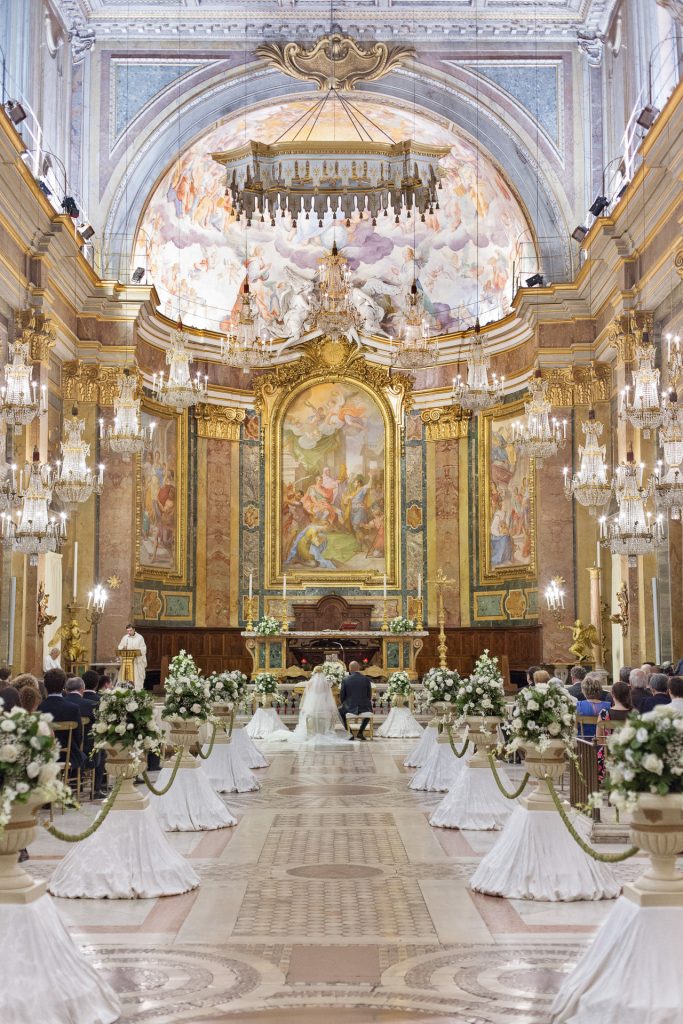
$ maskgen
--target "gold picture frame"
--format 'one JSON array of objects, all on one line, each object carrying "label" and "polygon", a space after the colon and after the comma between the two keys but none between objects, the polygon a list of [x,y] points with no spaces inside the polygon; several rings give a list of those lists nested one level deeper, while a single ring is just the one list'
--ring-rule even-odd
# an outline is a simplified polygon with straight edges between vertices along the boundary
[{"label": "gold picture frame", "polygon": [[[511,443],[511,424],[524,413],[524,401],[519,401],[481,414],[479,420],[478,469],[479,491],[479,585],[498,584],[504,581],[535,580],[537,575],[536,560],[536,529],[535,472],[531,459],[517,455]],[[498,537],[499,545],[494,545],[491,529],[497,511],[501,533]],[[497,438],[492,436],[497,429]]]},{"label": "gold picture frame", "polygon": [[[142,399],[141,414],[143,425],[148,425],[152,419],[156,423],[150,452],[136,457],[135,530],[135,581],[153,580],[174,585],[186,585],[188,580],[187,551],[188,498],[187,491],[188,450],[188,411],[178,413],[146,396]],[[163,487],[175,486],[175,503],[173,519],[169,522],[171,502],[165,501],[166,523],[161,522],[154,494],[150,494],[146,469],[151,455],[151,470],[157,474],[156,483]],[[173,541],[172,554],[169,554],[169,544],[164,545],[163,528],[172,531]],[[169,467],[165,455],[171,449],[173,467]],[[158,471],[163,468],[166,480],[161,482]],[[156,471],[157,455],[161,466]],[[154,545],[154,557],[148,557]],[[159,565],[154,564],[158,557]]]}]

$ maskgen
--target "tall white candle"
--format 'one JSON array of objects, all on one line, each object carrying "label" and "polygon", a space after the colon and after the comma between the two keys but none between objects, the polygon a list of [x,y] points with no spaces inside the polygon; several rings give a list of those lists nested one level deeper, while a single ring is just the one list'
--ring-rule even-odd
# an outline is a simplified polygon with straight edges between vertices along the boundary
[{"label": "tall white candle", "polygon": [[76,540],[74,544],[73,573],[73,599],[75,602],[77,595],[77,583],[78,561],[78,543]]},{"label": "tall white candle", "polygon": [[420,599],[422,595],[422,577],[421,573],[418,574],[417,595],[418,599]]},{"label": "tall white candle", "polygon": [[287,574],[283,575],[283,583],[282,594],[283,600],[286,599],[287,591],[287,579],[286,575]]},{"label": "tall white candle", "polygon": [[388,575],[384,574],[383,579],[383,598],[386,599],[387,595],[387,576]]},{"label": "tall white candle", "polygon": [[250,601],[253,597],[253,574],[251,571],[249,574],[249,594],[248,594]]},{"label": "tall white candle", "polygon": [[596,563],[596,567],[599,568],[601,567],[601,546],[600,541],[597,542]]}]

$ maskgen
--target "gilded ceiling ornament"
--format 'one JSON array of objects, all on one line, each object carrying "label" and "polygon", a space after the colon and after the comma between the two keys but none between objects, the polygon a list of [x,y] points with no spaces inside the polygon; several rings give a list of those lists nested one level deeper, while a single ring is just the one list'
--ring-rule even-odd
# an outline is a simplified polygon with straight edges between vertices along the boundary
[{"label": "gilded ceiling ornament", "polygon": [[469,423],[472,417],[470,412],[456,405],[426,409],[421,412],[421,419],[425,427],[425,433],[427,441],[434,441],[455,440],[467,437]]},{"label": "gilded ceiling ornament", "polygon": [[234,441],[239,441],[241,426],[245,419],[246,414],[244,409],[226,407],[202,403],[198,403],[194,409],[194,414],[197,424],[197,436],[203,438]]},{"label": "gilded ceiling ornament", "polygon": [[108,587],[112,590],[116,590],[120,588],[122,583],[121,579],[115,573],[107,579],[107,583]]},{"label": "gilded ceiling ornament", "polygon": [[415,50],[412,45],[390,45],[380,42],[375,42],[366,46],[349,37],[336,33],[319,39],[312,47],[306,47],[296,42],[283,44],[265,43],[256,48],[256,54],[285,74],[298,80],[315,82],[321,90],[333,88],[343,91],[350,91],[358,81],[376,81],[414,56]]}]

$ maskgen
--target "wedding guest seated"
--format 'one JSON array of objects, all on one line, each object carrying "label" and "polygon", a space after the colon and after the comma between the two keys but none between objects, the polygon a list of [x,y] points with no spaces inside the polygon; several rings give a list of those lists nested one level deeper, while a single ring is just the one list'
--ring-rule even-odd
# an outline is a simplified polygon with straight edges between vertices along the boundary
[{"label": "wedding guest seated", "polygon": [[656,672],[650,675],[649,684],[652,694],[644,700],[641,709],[643,713],[651,711],[657,706],[669,704],[671,700],[668,692],[668,688],[670,677],[663,673]]},{"label": "wedding guest seated", "polygon": [[671,698],[671,708],[679,712],[683,712],[683,676],[673,676],[669,678],[669,694]]},{"label": "wedding guest seated", "polygon": [[583,666],[579,665],[574,665],[570,671],[570,684],[567,688],[567,692],[578,701],[586,698],[583,692],[582,685],[588,670]]},{"label": "wedding guest seated", "polygon": [[620,681],[630,685],[630,674],[632,670],[632,666],[625,666],[620,668],[619,673],[619,679]]},{"label": "wedding guest seated", "polygon": [[[529,686],[533,685],[533,679],[535,673],[541,670],[539,666],[530,666],[526,671],[526,680],[524,686]],[[524,688],[521,685],[519,688]]]},{"label": "wedding guest seated", "polygon": [[550,674],[546,671],[542,669],[536,669],[533,673],[530,685],[536,685],[540,683],[545,683],[549,682],[550,678]]},{"label": "wedding guest seated", "polygon": [[48,695],[40,704],[38,710],[43,713],[50,713],[54,719],[53,731],[60,745],[65,748],[68,741],[68,732],[59,729],[59,722],[76,721],[77,727],[72,734],[71,751],[71,768],[84,767],[87,760],[82,748],[83,730],[81,711],[77,703],[64,697],[63,692],[66,682],[66,673],[60,669],[51,669],[45,673],[43,682]]},{"label": "wedding guest seated", "polygon": [[103,752],[93,753],[94,738],[92,730],[92,720],[97,706],[91,701],[86,700],[84,694],[85,689],[84,678],[72,677],[67,680],[65,687],[65,696],[78,704],[83,718],[89,718],[89,722],[83,724],[83,740],[82,749],[88,760],[87,767],[93,767],[95,771],[95,798],[100,799],[105,796],[105,781],[104,772],[105,756]]},{"label": "wedding guest seated", "polygon": [[620,680],[613,684],[612,691],[613,704],[609,712],[609,719],[617,721],[625,720],[632,711],[633,707],[631,693],[631,686],[627,683]]},{"label": "wedding guest seated", "polygon": [[[586,699],[578,701],[576,709],[577,716],[584,716],[597,717],[604,713],[608,714],[610,710],[610,702],[602,699],[602,678],[600,673],[590,671],[583,680],[583,691]],[[577,722],[578,735],[583,738],[593,738],[596,733],[596,726],[592,723]]]},{"label": "wedding guest seated", "polygon": [[18,690],[12,686],[5,686],[0,691],[0,700],[2,700],[2,706],[0,709],[3,712],[10,712],[14,707],[21,706],[20,695]]},{"label": "wedding guest seated", "polygon": [[647,673],[641,669],[632,669],[629,676],[629,681],[631,688],[631,696],[634,710],[638,711],[639,713],[643,713],[643,705],[646,700],[651,694],[649,687]]},{"label": "wedding guest seated", "polygon": [[82,694],[83,698],[95,705],[99,704],[100,696],[99,692],[101,678],[97,671],[91,669],[84,672],[82,678],[84,686]]},{"label": "wedding guest seated", "polygon": [[6,686],[11,678],[11,669],[3,666],[0,670],[0,689]]},{"label": "wedding guest seated", "polygon": [[28,712],[35,712],[43,698],[41,694],[37,678],[29,673],[22,673],[13,680],[14,687],[19,691],[21,706]]}]

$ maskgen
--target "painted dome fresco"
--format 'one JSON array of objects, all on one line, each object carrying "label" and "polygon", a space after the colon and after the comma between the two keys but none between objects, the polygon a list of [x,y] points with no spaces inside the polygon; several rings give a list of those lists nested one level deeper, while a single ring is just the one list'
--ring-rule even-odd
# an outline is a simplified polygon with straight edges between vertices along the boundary
[{"label": "painted dome fresco", "polygon": [[[195,327],[225,332],[238,302],[239,289],[247,274],[262,333],[272,337],[287,336],[288,311],[295,296],[308,292],[322,255],[335,243],[349,263],[356,299],[372,310],[377,335],[397,334],[407,293],[415,275],[434,334],[469,328],[478,312],[483,323],[506,316],[513,294],[513,267],[534,251],[530,229],[521,205],[493,161],[461,131],[384,100],[356,97],[354,103],[396,141],[406,138],[451,149],[441,161],[442,187],[438,193],[439,207],[422,222],[414,217],[396,224],[393,217],[378,217],[375,227],[367,214],[352,216],[350,225],[327,214],[321,228],[316,218],[277,219],[275,228],[254,218],[250,227],[231,216],[231,197],[225,195],[225,169],[211,157],[248,141],[273,142],[312,106],[309,98],[269,104],[221,123],[192,144],[164,173],[146,204],[135,241],[134,266],[144,266],[158,293],[161,312]],[[332,104],[318,118],[310,140],[354,139],[352,124],[335,116]]]}]

